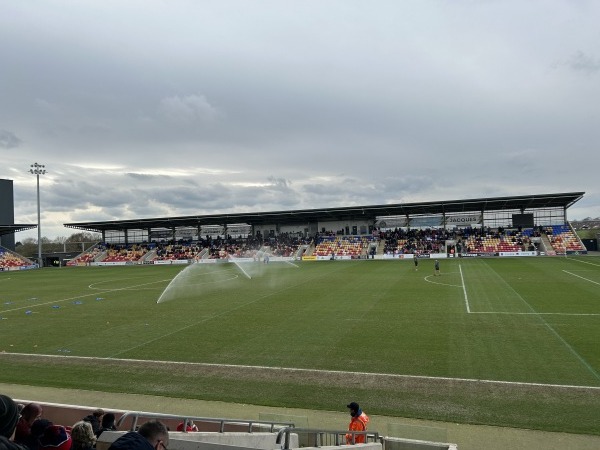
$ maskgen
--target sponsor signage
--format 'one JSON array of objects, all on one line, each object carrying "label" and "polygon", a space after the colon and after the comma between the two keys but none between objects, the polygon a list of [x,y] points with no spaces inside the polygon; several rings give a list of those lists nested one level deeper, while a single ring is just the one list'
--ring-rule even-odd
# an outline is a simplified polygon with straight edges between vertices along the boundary
[{"label": "sponsor signage", "polygon": [[378,228],[385,229],[390,229],[403,227],[407,227],[407,217],[398,216],[396,217],[382,217],[378,218],[376,224]]},{"label": "sponsor signage", "polygon": [[410,227],[438,227],[442,225],[442,216],[434,216],[430,217],[419,217],[411,218],[409,223]]},{"label": "sponsor signage", "polygon": [[517,252],[499,252],[499,256],[503,257],[520,256],[537,256],[537,253],[534,251],[521,251]]},{"label": "sponsor signage", "polygon": [[447,216],[445,221],[446,225],[466,225],[482,223],[481,222],[482,219],[481,214],[468,214],[470,215]]}]

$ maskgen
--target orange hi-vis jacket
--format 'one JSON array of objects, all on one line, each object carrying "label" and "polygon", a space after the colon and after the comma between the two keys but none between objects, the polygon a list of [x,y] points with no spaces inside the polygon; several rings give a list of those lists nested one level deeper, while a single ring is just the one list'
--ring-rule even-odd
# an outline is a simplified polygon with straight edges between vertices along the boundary
[{"label": "orange hi-vis jacket", "polygon": [[[361,414],[352,418],[349,425],[348,430],[351,431],[367,431],[367,425],[369,421],[369,417],[365,413],[361,411]],[[366,435],[355,435],[354,443],[366,443]],[[352,434],[346,434],[346,444],[352,444]]]}]

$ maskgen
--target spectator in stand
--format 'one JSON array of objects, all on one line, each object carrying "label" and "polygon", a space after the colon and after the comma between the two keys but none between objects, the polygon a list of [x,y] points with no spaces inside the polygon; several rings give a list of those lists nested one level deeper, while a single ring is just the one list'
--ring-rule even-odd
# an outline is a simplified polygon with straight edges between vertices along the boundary
[{"label": "spectator in stand", "polygon": [[72,441],[71,437],[64,427],[59,425],[51,425],[45,429],[43,435],[39,439],[39,450],[70,450],[72,445]]},{"label": "spectator in stand", "polygon": [[109,450],[168,450],[169,438],[168,428],[160,421],[155,420],[144,423],[137,431],[128,432],[114,441],[109,448]]},{"label": "spectator in stand", "polygon": [[29,439],[33,422],[41,417],[43,411],[41,405],[34,403],[29,403],[22,409],[20,418],[17,424],[14,441],[20,444],[25,444]]},{"label": "spectator in stand", "polygon": [[95,447],[96,441],[96,437],[93,431],[91,423],[82,420],[74,424],[71,431],[72,443],[71,450],[91,450]]},{"label": "spectator in stand", "polygon": [[46,419],[42,418],[35,420],[31,426],[30,434],[23,444],[30,450],[39,450],[39,439],[44,433],[46,428],[53,425],[53,423]]},{"label": "spectator in stand", "polygon": [[[197,426],[195,425],[193,421],[188,419],[186,422],[186,432],[195,432],[199,431]],[[184,422],[182,422],[177,425],[176,431],[180,432],[183,431],[184,427]]]},{"label": "spectator in stand", "polygon": [[17,405],[10,397],[4,395],[0,395],[0,450],[27,450],[26,447],[17,444],[11,440],[14,434],[19,417],[19,413]]},{"label": "spectator in stand", "polygon": [[[369,421],[369,417],[365,414],[356,402],[352,402],[346,406],[350,409],[351,420],[348,427],[348,431],[367,431],[367,426]],[[366,436],[361,434],[355,435],[348,433],[346,436],[346,444],[351,444],[366,443]]]},{"label": "spectator in stand", "polygon": [[94,434],[98,432],[100,430],[101,424],[102,419],[104,415],[104,410],[99,408],[95,410],[94,409],[93,413],[83,418],[82,420],[91,424]]},{"label": "spectator in stand", "polygon": [[114,414],[109,412],[110,413],[105,413],[104,417],[103,415],[101,426],[99,430],[95,434],[97,438],[101,435],[103,431],[116,431],[117,429],[115,423],[115,416]]}]

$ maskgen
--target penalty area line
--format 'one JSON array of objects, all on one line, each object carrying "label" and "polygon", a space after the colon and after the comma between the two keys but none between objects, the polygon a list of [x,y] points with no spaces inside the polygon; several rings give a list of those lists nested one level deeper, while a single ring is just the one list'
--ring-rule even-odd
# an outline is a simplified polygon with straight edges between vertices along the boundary
[{"label": "penalty area line", "polygon": [[462,287],[463,289],[464,297],[467,313],[471,313],[468,297],[465,284],[462,269],[462,267],[459,263],[459,269]]},{"label": "penalty area line", "polygon": [[0,353],[0,359],[3,355],[7,356],[11,355],[29,357],[84,360],[91,361],[112,361],[125,363],[129,362],[138,363],[146,363],[150,362],[161,365],[172,365],[196,367],[208,367],[257,370],[267,370],[277,372],[287,371],[291,372],[340,375],[353,375],[364,376],[385,377],[403,379],[412,379],[433,380],[452,381],[519,386],[524,386],[549,387],[571,389],[587,389],[600,390],[600,386],[567,385],[509,381],[480,379],[426,376],[369,372],[348,371],[313,369],[284,367],[278,366],[260,366],[206,363],[156,360],[130,359],[107,357],[72,356],[40,354],[14,353],[7,353]]},{"label": "penalty area line", "polygon": [[564,272],[570,275],[580,278],[584,280],[592,283],[598,285],[600,285],[600,283],[597,282],[581,276],[568,271],[563,269],[563,273]]}]

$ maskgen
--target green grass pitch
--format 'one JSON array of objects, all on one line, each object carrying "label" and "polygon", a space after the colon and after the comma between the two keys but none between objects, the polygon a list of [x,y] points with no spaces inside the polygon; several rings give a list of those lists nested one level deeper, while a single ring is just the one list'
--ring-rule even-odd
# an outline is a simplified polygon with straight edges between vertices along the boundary
[{"label": "green grass pitch", "polygon": [[334,410],[350,398],[359,400],[373,414],[594,434],[600,434],[597,420],[600,415],[600,257],[574,257],[441,260],[441,276],[434,276],[433,261],[421,260],[417,272],[411,261],[340,261],[284,263],[200,264],[189,266],[156,266],[69,268],[0,273],[0,382],[118,392],[128,392],[276,406]]}]

